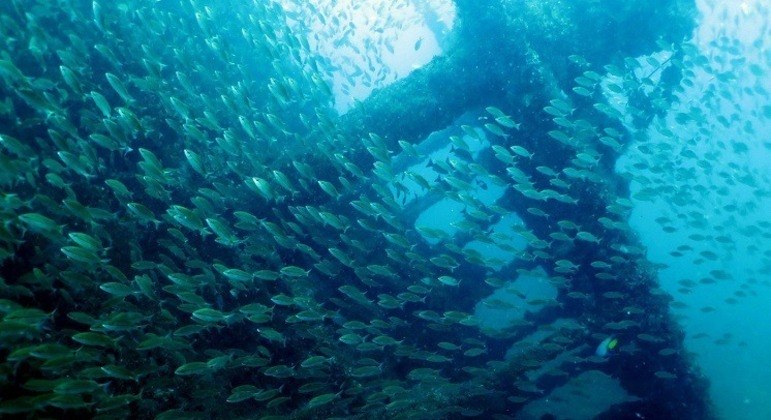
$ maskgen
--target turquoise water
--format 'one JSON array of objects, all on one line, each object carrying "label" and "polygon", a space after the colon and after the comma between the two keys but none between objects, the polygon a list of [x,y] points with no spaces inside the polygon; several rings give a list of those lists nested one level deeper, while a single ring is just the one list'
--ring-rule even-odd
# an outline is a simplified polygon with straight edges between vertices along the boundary
[{"label": "turquoise water", "polygon": [[765,305],[771,269],[771,182],[769,8],[762,2],[659,0],[655,2],[459,1],[91,1],[13,0],[0,5],[0,362],[0,411],[3,417],[270,418],[422,418],[539,419],[698,418],[755,419],[769,417]]}]

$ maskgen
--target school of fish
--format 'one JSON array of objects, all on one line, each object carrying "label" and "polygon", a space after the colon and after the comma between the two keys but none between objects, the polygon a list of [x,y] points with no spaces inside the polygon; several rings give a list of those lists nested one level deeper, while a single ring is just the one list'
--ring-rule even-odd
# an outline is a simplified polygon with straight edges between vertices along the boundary
[{"label": "school of fish", "polygon": [[[646,325],[645,308],[625,292],[636,279],[626,277],[645,255],[627,221],[635,201],[662,199],[672,203],[672,215],[656,220],[666,228],[675,217],[695,226],[713,226],[690,206],[703,194],[724,195],[721,185],[688,185],[692,171],[710,171],[710,156],[701,156],[698,134],[686,142],[673,142],[673,125],[709,132],[732,121],[705,119],[700,100],[670,121],[660,120],[657,140],[639,142],[631,136],[632,99],[625,108],[608,99],[644,91],[651,103],[666,102],[656,76],[669,66],[679,67],[687,84],[696,72],[715,72],[710,98],[717,102],[743,62],[725,39],[726,69],[712,69],[691,45],[661,45],[665,58],[627,59],[622,66],[594,67],[579,56],[570,56],[571,65],[583,72],[573,87],[536,111],[551,127],[545,140],[573,151],[563,167],[549,167],[519,139],[533,123],[494,105],[478,111],[478,124],[458,126],[446,142],[460,153],[432,163],[434,176],[393,168],[396,157],[428,158],[407,140],[397,150],[376,133],[353,139],[338,127],[329,78],[331,64],[315,54],[305,35],[288,30],[309,16],[334,21],[333,2],[294,2],[296,11],[288,14],[276,1],[162,1],[9,0],[0,5],[0,230],[0,415],[185,418],[329,418],[355,416],[370,418],[510,417],[506,404],[520,406],[541,397],[540,378],[574,375],[571,367],[607,364],[608,353],[653,349],[664,358],[676,353]],[[602,307],[610,322],[579,318],[540,327],[525,319],[522,326],[550,333],[513,359],[487,349],[492,342],[520,340],[517,331],[485,332],[471,308],[454,306],[467,283],[492,292],[519,274],[542,276],[559,292],[559,298],[526,301],[531,313],[563,306],[563,299]],[[740,164],[717,174],[724,184],[742,183],[755,192],[722,205],[726,223],[738,223],[720,235],[692,236],[671,254],[707,263],[734,249],[739,234],[764,266],[757,279],[771,272],[770,222],[740,223],[768,191],[768,174],[743,170]],[[462,203],[466,220],[456,225],[466,239],[492,244],[513,254],[515,263],[500,265],[441,230],[419,228],[401,216],[405,197],[420,192]],[[630,179],[642,186],[629,197],[609,197],[610,205],[578,217],[581,191],[607,183],[601,159],[629,148],[633,144]],[[549,228],[546,236],[523,224],[513,234],[527,243],[520,251],[505,234],[492,234],[488,226],[511,210],[476,199],[473,192],[480,182],[512,191],[528,203],[526,212]],[[573,274],[586,269],[605,288],[599,297],[572,290]],[[703,278],[682,281],[683,290],[732,279],[732,274],[716,269]],[[500,171],[474,161],[469,144],[482,141]],[[371,27],[388,26],[387,16],[410,2],[384,1]],[[611,253],[600,259],[582,260],[578,251],[610,243]],[[544,362],[585,344],[591,348],[542,372]],[[384,70],[366,84],[383,87],[391,78]],[[728,299],[736,301],[756,287],[752,282]],[[679,167],[669,156],[676,154],[696,166]],[[479,279],[464,276],[466,266],[485,274]],[[663,369],[655,374],[663,382],[678,376]],[[576,218],[554,217],[555,209],[576,213]],[[771,106],[758,108],[759,117],[771,118]],[[760,84],[746,95],[769,95]],[[386,37],[368,48],[389,46]],[[747,77],[762,76],[750,65]],[[506,301],[485,303],[507,309]],[[722,147],[742,148],[729,140]]]}]

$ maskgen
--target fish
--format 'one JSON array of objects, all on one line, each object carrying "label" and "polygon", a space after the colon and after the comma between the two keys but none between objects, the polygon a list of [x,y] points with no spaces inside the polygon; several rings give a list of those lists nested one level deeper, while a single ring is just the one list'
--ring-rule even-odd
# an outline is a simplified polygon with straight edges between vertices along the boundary
[{"label": "fish", "polygon": [[618,339],[614,336],[609,336],[599,343],[595,351],[595,355],[599,357],[607,357],[610,353],[610,352],[614,350],[618,344]]}]

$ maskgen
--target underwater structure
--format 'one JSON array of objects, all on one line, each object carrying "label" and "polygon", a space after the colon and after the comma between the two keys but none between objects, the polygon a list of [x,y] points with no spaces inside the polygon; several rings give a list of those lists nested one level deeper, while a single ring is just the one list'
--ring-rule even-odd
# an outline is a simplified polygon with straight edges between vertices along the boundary
[{"label": "underwater structure", "polygon": [[[616,382],[625,393],[586,418],[712,418],[706,383],[682,346],[683,334],[668,311],[669,296],[657,287],[654,268],[625,222],[630,209],[628,182],[613,171],[616,158],[669,102],[691,52],[681,44],[693,29],[695,8],[690,1],[456,1],[458,25],[447,37],[445,53],[401,80],[379,90],[341,116],[334,112],[323,61],[313,53],[308,34],[290,32],[287,20],[294,19],[279,2],[126,2],[13,0],[0,5],[2,201],[0,316],[0,414],[11,416],[60,416],[197,418],[561,418],[543,402],[565,398],[565,407],[579,411],[563,393],[602,393],[599,383]],[[517,324],[491,332],[474,312],[481,301],[519,276],[538,278],[556,291],[552,298],[534,299],[514,289],[527,309]],[[419,217],[446,198],[460,204],[464,218],[452,233],[420,226]],[[515,257],[497,262],[467,244],[474,241],[495,246]],[[493,234],[493,227],[513,213],[520,219],[508,236]],[[604,98],[607,89],[629,95],[625,114]],[[633,58],[661,50],[672,52],[668,60],[643,64]],[[501,191],[492,203],[475,196],[482,188]],[[431,154],[451,144],[449,155]],[[413,168],[429,166],[432,178]]]},{"label": "underwater structure", "polygon": [[[525,173],[542,175],[535,167],[562,168],[581,150],[581,134],[555,145],[553,116],[581,118],[581,110],[595,105],[591,94],[555,113],[544,110],[553,98],[564,99],[591,64],[596,68],[622,62],[626,58],[656,51],[663,45],[681,42],[693,29],[696,5],[688,1],[661,1],[654,4],[627,2],[610,5],[591,1],[566,3],[545,1],[517,2],[497,1],[457,2],[459,25],[449,37],[455,41],[449,51],[393,85],[375,92],[342,118],[353,133],[372,129],[397,148],[396,139],[414,142],[448,126],[469,110],[495,105],[522,122],[513,136],[533,156]],[[604,415],[608,418],[661,417],[710,417],[705,380],[690,364],[681,344],[684,336],[668,313],[668,298],[657,293],[655,270],[635,249],[637,240],[622,229],[600,242],[586,241],[580,246],[564,247],[550,254],[553,259],[582,260],[586,268],[571,271],[571,285],[560,294],[560,310],[545,310],[535,316],[531,330],[564,316],[585,317],[608,326],[625,317],[621,306],[616,307],[623,313],[613,313],[613,294],[623,289],[624,305],[635,303],[646,312],[645,330],[665,332],[666,337],[653,338],[654,348],[679,348],[680,359],[667,357],[657,363],[635,352],[613,372],[626,389],[647,393],[647,398],[616,407]],[[617,204],[617,198],[629,195],[627,182],[614,173],[614,163],[624,148],[606,144],[591,171],[601,176],[575,197],[579,203],[567,203],[536,196],[535,200],[547,200],[538,207],[553,218],[570,217],[583,227],[594,225],[602,231],[602,214]],[[541,215],[527,212],[533,201],[522,199],[523,190],[511,189],[495,203],[518,214],[538,237],[549,237],[552,227]],[[670,67],[660,81],[658,97],[638,106],[652,114],[635,128],[644,129],[655,113],[664,111],[673,90],[682,76],[676,67]],[[628,266],[614,272],[614,284],[598,284],[591,262],[606,259],[612,254],[629,255]],[[444,197],[430,194],[406,207],[402,214],[416,219],[421,212]],[[478,159],[492,173],[505,173],[504,159],[496,160],[492,149]],[[689,386],[667,382],[666,371],[681,371]],[[592,296],[593,305],[577,304],[566,295],[578,292]],[[470,305],[482,298],[483,290],[469,288],[463,291]],[[623,133],[624,129],[612,123],[615,115],[607,115],[603,122]],[[658,371],[663,380],[642,384],[641,377],[655,378]],[[587,127],[591,132],[584,137],[604,135],[597,127]],[[562,349],[542,356],[541,362],[548,360]],[[515,261],[515,267],[528,267],[527,262]],[[572,212],[573,205],[581,206],[579,215]],[[570,56],[582,57],[580,62],[571,62]],[[623,136],[635,136],[627,131],[618,141],[624,143]],[[624,320],[616,326],[624,330]],[[630,250],[619,249],[627,243]]]}]

